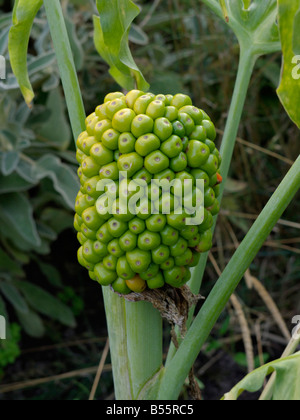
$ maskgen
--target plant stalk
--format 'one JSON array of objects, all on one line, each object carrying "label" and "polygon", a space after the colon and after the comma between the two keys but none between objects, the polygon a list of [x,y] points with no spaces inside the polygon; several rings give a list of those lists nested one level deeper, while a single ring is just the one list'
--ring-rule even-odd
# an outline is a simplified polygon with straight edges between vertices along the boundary
[{"label": "plant stalk", "polygon": [[[229,173],[230,167],[242,114],[246,99],[251,78],[257,57],[252,53],[251,48],[247,48],[241,47],[241,50],[237,77],[228,116],[220,151],[222,158],[222,162],[220,170],[223,178],[223,182],[221,186],[221,193],[218,199],[221,203],[227,178]],[[192,277],[189,283],[189,286],[193,294],[199,294],[201,287],[206,266],[208,257],[208,253],[202,254],[198,265],[192,270]],[[172,359],[176,351],[175,346],[171,343],[167,358],[166,367]],[[192,307],[187,324],[187,329],[191,325],[192,319],[195,311],[195,307]],[[214,223],[213,230],[214,232],[217,220],[216,216]],[[177,333],[179,342],[180,344],[180,335]]]},{"label": "plant stalk", "polygon": [[82,98],[80,88],[69,39],[62,10],[61,5],[59,0],[44,0],[44,4],[48,22],[55,51],[66,100],[71,125],[75,141],[81,132],[85,131],[85,118],[86,116]]},{"label": "plant stalk", "polygon": [[166,369],[163,375],[158,395],[158,398],[162,400],[177,399],[182,386],[202,347],[234,291],[248,268],[276,224],[300,187],[300,155],[275,192],[235,253],[216,284],[199,312],[176,353]]}]

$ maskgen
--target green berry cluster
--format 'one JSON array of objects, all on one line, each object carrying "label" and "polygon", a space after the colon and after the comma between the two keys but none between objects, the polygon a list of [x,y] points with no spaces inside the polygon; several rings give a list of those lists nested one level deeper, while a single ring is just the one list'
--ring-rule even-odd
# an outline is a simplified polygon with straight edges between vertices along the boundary
[{"label": "green berry cluster", "polygon": [[[222,179],[219,173],[221,157],[215,145],[216,131],[211,119],[205,112],[193,106],[190,98],[184,94],[170,95],[156,95],[134,90],[125,95],[121,92],[109,93],[103,102],[86,120],[86,129],[77,140],[77,159],[80,165],[78,172],[81,185],[76,201],[75,227],[81,247],[78,252],[78,262],[88,270],[91,278],[104,286],[111,285],[115,291],[124,294],[163,287],[166,283],[174,287],[180,287],[191,278],[190,268],[197,265],[201,254],[211,249],[213,217],[219,212],[218,194]],[[197,180],[201,180],[204,188],[201,204],[204,209],[204,219],[201,225],[187,225],[186,206],[179,215],[175,210],[178,199],[174,190],[166,196],[162,188],[153,189],[153,180],[178,180],[183,184],[188,181],[192,184],[191,201],[197,206]],[[133,193],[128,186],[131,180],[144,182],[149,189],[144,208],[141,202],[138,212],[120,212],[120,197],[126,195],[130,198]],[[115,197],[109,213],[102,212],[109,194]],[[106,181],[105,194],[98,189],[100,181]],[[156,193],[156,213],[150,206]],[[120,173],[126,173],[126,179],[120,179]],[[168,214],[163,211],[166,205],[169,209]]]}]

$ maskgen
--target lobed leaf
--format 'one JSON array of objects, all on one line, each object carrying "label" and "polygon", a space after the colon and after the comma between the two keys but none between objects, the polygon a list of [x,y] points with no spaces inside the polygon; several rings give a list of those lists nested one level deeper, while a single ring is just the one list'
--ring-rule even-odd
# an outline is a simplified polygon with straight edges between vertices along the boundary
[{"label": "lobed leaf", "polygon": [[244,391],[255,392],[261,389],[267,376],[276,371],[276,380],[273,395],[273,400],[280,401],[295,401],[300,400],[300,352],[299,352],[291,356],[277,360],[265,365],[249,374],[241,381],[228,393],[224,395],[223,400],[237,400],[238,398]]},{"label": "lobed leaf", "polygon": [[283,55],[282,76],[280,85],[277,91],[279,98],[288,114],[294,123],[300,128],[300,116],[299,112],[300,94],[300,56],[296,56],[294,52],[300,53],[299,42],[299,26],[296,25],[299,21],[300,5],[300,0],[295,0],[291,2],[288,0],[278,0],[279,22],[279,26]]},{"label": "lobed leaf", "polygon": [[29,78],[27,66],[27,53],[30,34],[34,19],[37,13],[43,4],[43,0],[16,0],[15,3],[13,13],[13,25],[10,30],[9,37],[9,41],[8,45],[11,65],[13,71],[18,81],[22,93],[27,104],[30,105],[34,97],[33,90]]},{"label": "lobed leaf", "polygon": [[129,46],[128,40],[131,23],[139,13],[139,8],[130,0],[112,0],[108,2],[105,0],[97,0],[97,8],[101,17],[94,16],[94,39],[95,45],[99,53],[102,57],[110,66],[110,73],[123,89],[130,90],[136,88],[145,91],[149,90],[149,85],[144,78],[141,72],[137,66],[132,56]]}]

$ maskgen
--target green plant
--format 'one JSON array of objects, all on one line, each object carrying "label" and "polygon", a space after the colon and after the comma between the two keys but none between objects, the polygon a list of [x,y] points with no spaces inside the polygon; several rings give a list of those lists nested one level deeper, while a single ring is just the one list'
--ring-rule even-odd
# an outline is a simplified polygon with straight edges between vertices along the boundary
[{"label": "green plant", "polygon": [[[218,281],[193,322],[190,316],[191,325],[177,351],[171,346],[166,365],[162,367],[162,353],[161,348],[162,336],[160,315],[149,305],[143,302],[133,303],[126,302],[105,288],[104,293],[110,337],[116,394],[117,398],[130,399],[145,398],[176,399],[189,372],[202,346],[233,292],[262,245],[300,187],[300,156],[294,164],[245,238]],[[295,13],[286,0],[279,0],[279,9],[275,0],[269,0],[264,2],[228,1],[223,1],[222,6],[215,0],[203,0],[221,18],[226,20],[237,36],[241,47],[241,56],[237,79],[221,149],[223,157],[221,172],[223,179],[227,179],[235,141],[250,80],[255,63],[259,56],[282,49],[283,55],[289,57],[292,51],[292,40],[294,17]],[[115,9],[105,10],[105,2],[97,1],[101,19],[96,18],[96,43],[98,48],[111,62],[112,73],[125,88],[129,84],[128,76],[133,74],[136,82],[143,85],[144,81],[137,68],[133,64],[126,45],[129,24],[136,15],[132,2],[114,1]],[[59,51],[61,39],[68,45],[68,41],[58,1],[44,0],[57,55],[62,69],[61,78],[72,80],[74,76],[74,67],[63,68],[63,64],[71,59],[66,49],[62,55]],[[284,73],[280,93],[282,100],[293,119],[299,124],[299,114],[295,111],[297,104],[289,95],[292,89],[299,93],[299,86],[289,73]],[[121,8],[125,12],[121,27],[122,31],[117,34],[114,27],[115,43],[108,26],[112,12]],[[200,288],[207,258],[204,254],[194,272],[190,284],[192,291],[197,292]],[[82,108],[70,109],[73,121],[82,119]],[[279,10],[279,26],[282,45],[275,19]],[[74,123],[73,128],[75,139],[79,134],[78,129]],[[66,96],[71,97],[71,92],[65,90]],[[295,9],[299,10],[299,4],[295,4]],[[273,398],[279,398],[277,392]],[[107,50],[111,44],[112,51]],[[148,364],[143,363],[146,357]],[[113,16],[116,20],[121,17]]]},{"label": "green plant", "polygon": [[3,369],[9,365],[9,364],[13,364],[20,354],[19,343],[21,336],[20,330],[21,330],[20,326],[12,322],[9,327],[7,334],[7,340],[0,340],[0,378],[3,373]]}]

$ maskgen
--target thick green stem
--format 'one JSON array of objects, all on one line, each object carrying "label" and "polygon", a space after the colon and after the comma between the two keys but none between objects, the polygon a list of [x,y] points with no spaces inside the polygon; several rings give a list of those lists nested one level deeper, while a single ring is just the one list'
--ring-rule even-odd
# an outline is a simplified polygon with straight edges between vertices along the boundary
[{"label": "thick green stem", "polygon": [[127,302],[122,298],[115,294],[108,288],[104,286],[103,290],[109,335],[115,390],[115,395],[117,400],[136,400],[147,382],[159,371],[162,365],[162,320],[159,312],[155,310],[151,304],[143,302]]},{"label": "thick green stem", "polygon": [[[222,164],[220,169],[223,179],[220,198],[219,199],[221,203],[226,181],[228,177],[231,162],[244,106],[252,74],[256,61],[257,57],[253,55],[251,48],[243,48],[242,46],[240,56],[238,72],[230,108],[220,151],[222,156]],[[198,266],[193,270],[191,279],[189,283],[189,287],[194,294],[198,294],[201,288],[203,278],[208,258],[208,253],[204,253],[201,257]],[[174,355],[176,351],[175,347],[171,342],[166,363],[166,367]],[[187,325],[189,327],[192,321],[195,308],[193,307],[190,312],[189,319]],[[217,217],[215,220],[213,231],[215,229]]]},{"label": "thick green stem", "polygon": [[85,130],[85,112],[80,89],[72,52],[63,15],[61,5],[59,0],[44,0],[44,4],[46,12],[58,64],[61,78],[64,90],[71,124],[73,132],[74,138],[76,140],[81,132]]},{"label": "thick green stem", "polygon": [[248,268],[283,213],[300,187],[300,155],[248,233],[229,263],[211,292],[190,328],[184,340],[166,369],[161,382],[158,398],[163,400],[176,399],[178,396],[185,380],[202,347],[234,291]]}]

